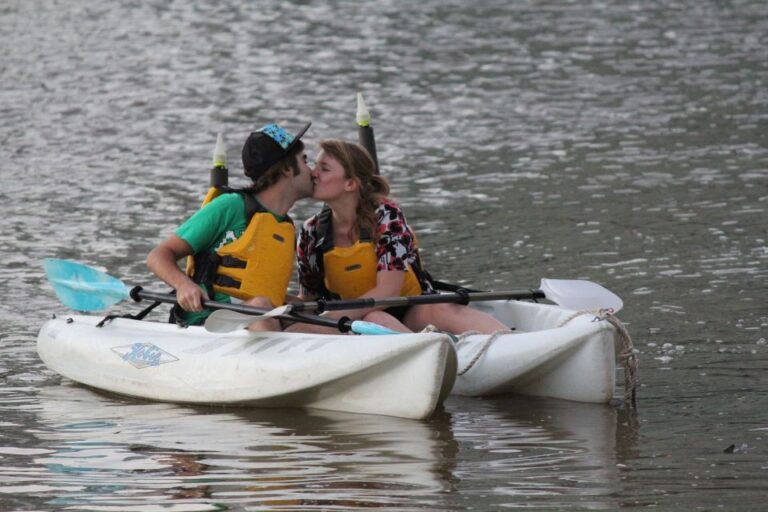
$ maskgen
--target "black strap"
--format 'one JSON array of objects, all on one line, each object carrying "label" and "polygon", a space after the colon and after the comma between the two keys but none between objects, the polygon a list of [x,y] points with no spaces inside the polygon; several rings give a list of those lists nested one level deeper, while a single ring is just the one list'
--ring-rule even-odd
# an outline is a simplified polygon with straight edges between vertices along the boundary
[{"label": "black strap", "polygon": [[240,192],[240,193],[244,200],[245,205],[245,209],[246,225],[249,223],[255,213],[262,212],[266,211],[262,205],[257,201],[253,194],[245,192]]},{"label": "black strap", "polygon": [[217,276],[216,272],[221,261],[221,256],[216,253],[211,253],[201,252],[194,255],[195,269],[192,279],[196,284],[202,284],[205,288],[210,299],[214,300],[214,293],[213,286]]},{"label": "black strap", "polygon": [[[254,214],[269,212],[255,197],[249,190],[239,190],[234,192],[241,193],[245,203],[245,210],[246,224],[249,224]],[[288,222],[292,224],[294,223],[292,218],[286,214],[281,222]]]},{"label": "black strap", "polygon": [[150,305],[137,314],[132,316],[128,315],[127,316],[136,320],[142,320],[154,309],[162,303],[158,301],[154,302]]},{"label": "black strap", "polygon": [[416,251],[416,258],[414,262],[411,266],[422,288],[422,293],[425,289],[425,286],[430,286],[436,290],[435,281],[430,274],[422,265],[421,259],[417,248]]},{"label": "black strap", "polygon": [[105,316],[95,327],[102,327],[116,318],[124,318],[136,320],[142,320],[154,309],[162,303],[158,301],[159,302],[154,302],[135,315],[129,314],[125,314],[121,315],[117,314],[113,314]]},{"label": "black strap", "polygon": [[463,293],[465,292],[470,293],[475,292],[479,292],[479,290],[472,289],[438,280],[432,279],[432,283],[436,290],[446,291],[458,293]]},{"label": "black strap", "polygon": [[318,222],[316,230],[316,241],[315,248],[320,250],[318,260],[321,272],[323,270],[322,265],[322,256],[327,252],[334,248],[333,237],[331,222],[332,210],[326,204],[318,215]]},{"label": "black strap", "polygon": [[332,210],[326,204],[318,215],[318,224],[316,229],[315,252],[319,273],[322,278],[320,284],[320,289],[317,291],[321,299],[336,300],[341,298],[339,295],[332,292],[325,287],[324,254],[334,248],[333,237],[331,222]]},{"label": "black strap", "polygon": [[168,323],[175,324],[183,328],[189,327],[189,325],[184,316],[184,310],[178,304],[174,304],[171,308],[169,315]]}]

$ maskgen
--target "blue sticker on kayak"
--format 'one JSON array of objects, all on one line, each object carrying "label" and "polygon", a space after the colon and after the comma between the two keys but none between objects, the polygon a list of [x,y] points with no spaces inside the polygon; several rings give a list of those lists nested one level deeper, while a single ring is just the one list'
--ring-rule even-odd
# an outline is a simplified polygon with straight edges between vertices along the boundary
[{"label": "blue sticker on kayak", "polygon": [[162,364],[174,362],[178,360],[178,358],[156,346],[150,343],[137,343],[129,345],[113,347],[112,351],[119,355],[122,359],[128,362],[138,369],[158,366]]}]

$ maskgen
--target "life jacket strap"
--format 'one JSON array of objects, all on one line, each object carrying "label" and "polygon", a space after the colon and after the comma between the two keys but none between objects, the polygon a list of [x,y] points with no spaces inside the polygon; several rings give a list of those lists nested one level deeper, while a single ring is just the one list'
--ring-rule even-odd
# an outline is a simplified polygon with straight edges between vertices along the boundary
[{"label": "life jacket strap", "polygon": [[247,265],[247,261],[237,258],[233,256],[228,255],[226,256],[220,257],[220,264],[232,268],[239,268],[244,269]]},{"label": "life jacket strap", "polygon": [[325,253],[331,251],[334,247],[332,230],[331,229],[331,220],[332,210],[326,204],[318,215],[318,224],[316,230],[316,245],[315,247],[317,255],[316,259],[320,275],[324,277],[320,281],[320,289],[318,290],[320,298],[332,300],[339,300],[341,297],[327,289],[324,278],[325,274],[323,257]]},{"label": "life jacket strap", "polygon": [[215,253],[204,253],[202,252],[194,255],[195,263],[195,271],[191,279],[196,283],[204,285],[210,299],[214,300],[214,292],[213,288],[216,278],[216,271],[221,261],[221,256]]}]

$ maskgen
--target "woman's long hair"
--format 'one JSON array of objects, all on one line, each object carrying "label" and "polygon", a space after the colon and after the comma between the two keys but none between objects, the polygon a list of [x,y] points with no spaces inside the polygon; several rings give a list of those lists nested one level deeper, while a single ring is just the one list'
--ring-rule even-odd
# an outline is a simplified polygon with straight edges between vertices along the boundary
[{"label": "woman's long hair", "polygon": [[369,153],[361,145],[336,139],[320,141],[319,147],[327,154],[331,156],[339,162],[344,170],[346,179],[356,179],[359,185],[359,199],[356,213],[358,230],[364,229],[377,241],[379,237],[375,212],[383,200],[389,194],[389,186],[385,178],[375,174],[375,163]]}]

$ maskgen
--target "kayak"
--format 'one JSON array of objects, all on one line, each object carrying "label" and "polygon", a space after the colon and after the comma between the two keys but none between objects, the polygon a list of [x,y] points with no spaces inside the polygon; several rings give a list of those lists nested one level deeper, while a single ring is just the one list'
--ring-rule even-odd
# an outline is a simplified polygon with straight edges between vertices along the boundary
[{"label": "kayak", "polygon": [[[40,330],[37,347],[41,358],[51,369],[74,381],[109,392],[167,402],[275,407],[302,407],[423,419],[430,416],[450,392],[473,397],[512,393],[587,402],[606,403],[614,397],[617,338],[622,340],[621,357],[625,365],[625,395],[634,403],[636,361],[627,331],[611,313],[622,307],[622,301],[609,291],[589,281],[543,280],[541,290],[518,292],[479,292],[378,299],[362,307],[376,307],[393,301],[423,303],[472,299],[471,305],[484,310],[512,329],[490,334],[465,333],[457,337],[431,329],[421,333],[400,334],[369,322],[345,320],[343,326],[360,336],[272,332],[252,333],[242,328],[262,313],[342,328],[340,320],[289,312],[283,307],[270,312],[240,304],[210,304],[216,310],[203,327],[185,327],[124,317],[74,316],[49,320]],[[59,300],[76,311],[102,310],[128,298],[175,302],[173,295],[145,291],[91,267],[67,260],[46,259],[45,269]],[[556,305],[499,298],[546,298]],[[345,308],[349,301],[327,301],[323,307]],[[316,304],[307,302],[299,304],[313,312]]]},{"label": "kayak", "polygon": [[48,367],[71,380],[104,391],[152,400],[182,403],[268,407],[301,407],[419,419],[429,418],[449,393],[467,396],[518,394],[606,404],[613,398],[616,381],[616,328],[604,319],[596,320],[595,314],[580,314],[560,306],[518,301],[473,302],[473,307],[486,311],[514,329],[510,333],[493,336],[469,333],[460,337],[454,349],[446,334],[426,333],[369,336],[315,335],[296,333],[251,333],[243,329],[227,333],[210,333],[202,327],[181,328],[172,324],[117,318],[97,328],[103,317],[75,315],[47,321],[38,335],[38,353]]},{"label": "kayak", "polygon": [[497,335],[492,339],[487,335],[463,335],[456,345],[458,360],[458,375],[452,393],[467,396],[489,396],[509,393],[562,399],[582,402],[607,403],[612,399],[616,382],[616,359],[617,329],[604,318],[596,318],[596,312],[583,314],[554,305],[517,301],[473,302],[473,307],[487,312],[514,329],[508,334]]},{"label": "kayak", "polygon": [[41,328],[37,341],[38,355],[50,369],[74,381],[103,391],[151,400],[193,404],[269,407],[301,407],[419,419],[429,418],[449,393],[455,379],[456,357],[450,338],[442,333],[423,333],[388,335],[327,335],[271,332],[253,333],[243,329],[228,333],[211,333],[200,327],[182,328],[172,324],[116,318],[101,327],[96,326],[103,318],[96,316],[74,315],[49,320]]}]

